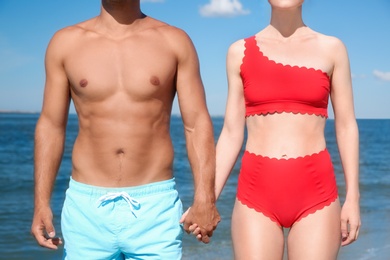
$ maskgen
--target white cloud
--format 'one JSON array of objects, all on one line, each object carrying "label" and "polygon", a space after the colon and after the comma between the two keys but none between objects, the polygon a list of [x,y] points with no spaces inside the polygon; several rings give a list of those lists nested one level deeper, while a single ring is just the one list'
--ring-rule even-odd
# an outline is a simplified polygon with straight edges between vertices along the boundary
[{"label": "white cloud", "polygon": [[390,81],[390,72],[383,72],[378,70],[374,70],[373,73],[375,77],[383,81]]},{"label": "white cloud", "polygon": [[244,10],[243,6],[239,0],[210,0],[210,3],[206,4],[201,7],[200,8],[200,13],[202,16],[211,17],[231,17],[241,15],[245,15],[249,13],[249,10]]}]

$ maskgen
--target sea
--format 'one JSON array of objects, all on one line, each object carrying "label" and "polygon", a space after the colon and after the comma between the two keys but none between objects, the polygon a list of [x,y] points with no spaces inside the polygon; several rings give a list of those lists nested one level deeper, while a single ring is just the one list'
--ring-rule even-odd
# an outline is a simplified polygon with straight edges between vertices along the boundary
[{"label": "sea", "polygon": [[[54,251],[45,249],[38,246],[30,233],[31,222],[33,214],[33,144],[35,127],[39,114],[29,113],[0,113],[0,259],[62,259],[62,249]],[[362,225],[359,238],[354,244],[341,248],[338,259],[345,260],[390,259],[390,119],[358,119],[360,138],[360,169],[361,213]],[[185,234],[183,242],[183,259],[228,260],[233,259],[230,231],[230,223],[240,165],[239,159],[232,172],[217,204],[222,219],[209,244],[199,243],[193,236]],[[174,171],[178,189],[185,209],[190,206],[193,198],[193,181],[186,153],[182,119],[178,116],[172,116],[171,123],[171,131],[175,152]],[[68,120],[65,150],[52,197],[52,206],[57,234],[61,237],[60,222],[60,215],[66,189],[68,184],[71,167],[71,150],[78,131],[78,123],[76,115],[71,114]],[[332,155],[341,201],[345,196],[345,188],[343,174],[336,143],[333,120],[328,118],[325,131],[328,149]],[[223,117],[212,117],[216,141],[223,125]]]}]

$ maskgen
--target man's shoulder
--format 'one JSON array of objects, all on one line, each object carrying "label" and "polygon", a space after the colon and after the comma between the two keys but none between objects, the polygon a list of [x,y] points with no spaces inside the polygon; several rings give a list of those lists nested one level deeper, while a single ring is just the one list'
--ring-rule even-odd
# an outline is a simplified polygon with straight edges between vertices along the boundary
[{"label": "man's shoulder", "polygon": [[188,51],[193,48],[193,44],[191,39],[189,35],[182,29],[177,27],[155,19],[151,18],[150,24],[150,28],[149,33],[153,34],[152,38],[158,37],[159,41],[159,44],[165,44],[169,47],[176,52],[184,52]]},{"label": "man's shoulder", "polygon": [[91,24],[94,18],[89,20],[88,20],[75,24],[64,27],[55,32],[52,38],[54,39],[59,38],[62,40],[74,40],[74,39],[82,34],[84,34],[89,31],[90,31],[89,27],[91,27]]},{"label": "man's shoulder", "polygon": [[73,50],[76,46],[76,45],[80,43],[81,36],[88,32],[87,25],[90,21],[87,21],[68,26],[61,29],[55,32],[50,41],[48,46],[48,50],[52,53],[61,53],[61,56],[66,56],[66,54]]},{"label": "man's shoulder", "polygon": [[182,29],[159,20],[153,18],[149,18],[150,20],[150,28],[154,30],[156,32],[160,34],[169,38],[173,38],[172,37],[175,39],[179,38],[183,38],[188,37],[187,33]]}]

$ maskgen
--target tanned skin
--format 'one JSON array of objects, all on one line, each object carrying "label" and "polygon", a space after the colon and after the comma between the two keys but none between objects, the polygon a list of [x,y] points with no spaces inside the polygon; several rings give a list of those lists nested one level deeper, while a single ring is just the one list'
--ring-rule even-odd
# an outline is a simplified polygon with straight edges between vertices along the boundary
[{"label": "tanned skin", "polygon": [[170,131],[170,124],[172,104],[176,93],[184,125],[188,155],[193,174],[195,191],[193,203],[186,218],[182,220],[186,231],[194,222],[200,226],[204,243],[208,243],[220,219],[219,214],[215,206],[214,184],[215,172],[215,151],[212,124],[206,105],[204,89],[200,76],[198,59],[194,46],[186,33],[179,29],[147,16],[140,11],[140,0],[102,0],[101,13],[96,17],[81,23],[60,30],[53,37],[48,46],[45,61],[46,79],[42,112],[37,123],[35,137],[35,163],[34,167],[35,187],[35,208],[31,231],[40,246],[55,249],[62,241],[56,238],[50,201],[56,177],[64,150],[65,134],[70,101],[73,101],[79,122],[79,132],[73,147],[72,158],[72,178],[76,181],[94,186],[115,187],[126,187],[146,184],[171,179],[174,154]]}]

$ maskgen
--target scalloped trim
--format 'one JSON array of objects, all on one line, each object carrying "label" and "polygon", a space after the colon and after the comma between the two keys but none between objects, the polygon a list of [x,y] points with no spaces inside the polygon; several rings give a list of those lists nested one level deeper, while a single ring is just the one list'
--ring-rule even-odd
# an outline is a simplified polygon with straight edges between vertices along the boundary
[{"label": "scalloped trim", "polygon": [[243,151],[246,153],[250,155],[266,159],[271,160],[275,160],[279,161],[284,160],[300,160],[305,159],[309,157],[318,156],[325,152],[327,152],[327,148],[325,147],[324,149],[314,153],[306,155],[296,157],[288,158],[283,158],[271,157],[263,155],[261,155],[251,152],[247,150]]},{"label": "scalloped trim", "polygon": [[262,115],[263,116],[277,114],[287,113],[291,113],[297,115],[297,114],[304,115],[311,115],[320,116],[324,118],[328,118],[327,114],[323,113],[315,112],[302,111],[296,110],[273,110],[271,111],[263,111],[250,113],[245,116],[245,117],[260,116]]},{"label": "scalloped trim", "polygon": [[337,194],[334,198],[329,199],[326,203],[322,204],[321,205],[321,206],[317,208],[315,207],[307,211],[303,214],[296,220],[294,222],[291,226],[287,227],[282,226],[278,221],[269,214],[266,213],[259,210],[252,206],[248,205],[242,201],[242,200],[237,197],[237,200],[239,200],[241,204],[251,209],[256,211],[256,212],[260,213],[271,220],[272,221],[276,223],[279,227],[290,228],[300,221],[304,218],[315,213],[320,210],[324,209],[324,208],[329,206],[334,202],[337,200],[338,196]]},{"label": "scalloped trim", "polygon": [[244,51],[241,61],[240,68],[239,66],[240,70],[240,74],[241,76],[243,65],[244,67],[245,59],[247,58],[248,46],[249,42],[248,41],[249,37],[248,39],[244,39]]},{"label": "scalloped trim", "polygon": [[266,217],[275,223],[280,227],[282,227],[282,226],[278,221],[278,220],[274,218],[270,215],[257,209],[256,208],[245,203],[239,198],[237,196],[237,199],[240,203],[248,208],[253,210],[257,212],[262,214],[262,215]]},{"label": "scalloped trim", "polygon": [[266,55],[260,50],[260,46],[258,41],[256,35],[255,35],[251,37],[254,41],[258,51],[262,56],[270,62],[275,64],[275,65],[289,68],[306,69],[304,70],[312,71],[324,74],[327,78],[329,80],[330,80],[330,76],[327,73],[320,69],[318,69],[311,67],[302,66],[296,65],[284,64],[280,62],[278,62],[270,58]]},{"label": "scalloped trim", "polygon": [[329,206],[334,202],[337,200],[338,196],[337,194],[334,198],[328,199],[329,200],[325,203],[320,205],[320,207],[314,207],[309,210],[308,210],[297,219],[292,225],[292,226],[297,223],[304,218],[315,213],[320,210],[324,209],[324,208]]}]

